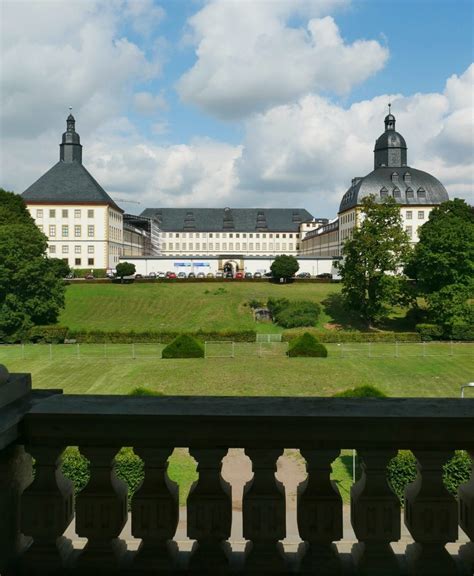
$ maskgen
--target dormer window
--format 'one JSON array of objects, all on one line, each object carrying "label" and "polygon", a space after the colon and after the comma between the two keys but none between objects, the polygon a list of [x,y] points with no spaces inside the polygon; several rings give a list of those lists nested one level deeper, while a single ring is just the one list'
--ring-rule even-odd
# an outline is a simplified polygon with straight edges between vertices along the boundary
[{"label": "dormer window", "polygon": [[393,183],[398,183],[399,179],[399,176],[397,172],[393,172],[391,176],[391,179]]},{"label": "dormer window", "polygon": [[407,188],[406,193],[406,198],[409,199],[413,199],[414,197],[414,192],[411,188]]},{"label": "dormer window", "polygon": [[387,188],[383,187],[382,187],[380,191],[380,197],[383,198],[387,198],[388,196],[388,192]]},{"label": "dormer window", "polygon": [[417,191],[417,197],[420,199],[426,199],[426,193],[425,189],[420,187]]},{"label": "dormer window", "polygon": [[404,177],[403,175],[404,181],[404,182],[408,184],[411,183],[411,174],[409,172],[405,172]]},{"label": "dormer window", "polygon": [[393,190],[393,197],[396,199],[400,199],[401,197],[401,192],[399,188],[397,187],[396,186]]}]

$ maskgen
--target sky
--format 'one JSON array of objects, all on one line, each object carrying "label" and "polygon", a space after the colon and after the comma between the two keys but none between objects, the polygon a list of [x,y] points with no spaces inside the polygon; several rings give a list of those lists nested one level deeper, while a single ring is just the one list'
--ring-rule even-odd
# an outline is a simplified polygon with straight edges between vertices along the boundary
[{"label": "sky", "polygon": [[474,3],[467,0],[135,0],[0,0],[0,187],[21,193],[59,160],[59,144],[71,106],[83,147],[83,164],[126,212],[139,213],[147,207],[304,207],[317,217],[335,217],[341,198],[354,176],[363,176],[373,170],[373,146],[382,131],[389,101],[397,120],[396,128],[407,140],[409,165],[429,172],[442,181],[451,197],[462,197],[474,204]]}]

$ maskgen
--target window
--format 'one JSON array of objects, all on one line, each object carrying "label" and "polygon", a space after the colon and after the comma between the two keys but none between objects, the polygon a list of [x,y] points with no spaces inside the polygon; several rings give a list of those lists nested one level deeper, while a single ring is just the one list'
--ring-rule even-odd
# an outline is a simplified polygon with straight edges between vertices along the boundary
[{"label": "window", "polygon": [[51,218],[55,218],[56,216],[56,210],[54,209],[50,209],[49,212],[49,217]]},{"label": "window", "polygon": [[412,226],[407,226],[406,225],[405,230],[409,238],[412,238]]},{"label": "window", "polygon": [[229,233],[229,238],[233,238],[233,233]]},{"label": "window", "polygon": [[67,245],[63,245],[62,248],[62,253],[65,254],[69,253],[69,246]]},{"label": "window", "polygon": [[74,218],[81,218],[81,209],[75,209],[74,212]]},{"label": "window", "polygon": [[89,209],[88,208],[87,213],[88,218],[94,218],[94,211],[93,209]]},{"label": "window", "polygon": [[418,211],[418,219],[424,219],[424,215],[425,215],[424,211]]},{"label": "window", "polygon": [[93,225],[88,225],[88,237],[94,237],[95,233],[95,226]]},{"label": "window", "polygon": [[162,246],[162,250],[166,250],[166,243],[163,243]]},{"label": "window", "polygon": [[188,250],[191,251],[193,250],[193,245],[192,243],[188,243]]},{"label": "window", "polygon": [[36,217],[39,218],[43,218],[43,210],[41,209],[37,209],[36,212]]},{"label": "window", "polygon": [[81,246],[79,245],[75,245],[74,250],[76,254],[80,254],[81,252]]},{"label": "window", "polygon": [[88,254],[93,254],[94,252],[94,245],[88,245]]},{"label": "window", "polygon": [[249,243],[249,251],[253,251],[254,247],[254,244],[253,243]]},{"label": "window", "polygon": [[285,238],[286,238],[286,234],[283,234],[282,237]]},{"label": "window", "polygon": [[269,243],[269,251],[273,251],[274,249],[274,245],[273,243]]},{"label": "window", "polygon": [[224,242],[222,245],[222,250],[226,251],[227,249],[227,243]]},{"label": "window", "polygon": [[406,218],[407,220],[411,220],[412,218],[412,211],[407,211],[406,214]]},{"label": "window", "polygon": [[55,237],[56,235],[56,226],[54,225],[50,225],[49,228],[49,236],[51,237]]},{"label": "window", "polygon": [[62,212],[62,217],[64,218],[68,218],[68,211],[67,209],[63,209]]},{"label": "window", "polygon": [[248,235],[244,233],[242,236],[244,238],[248,237],[246,236]]},{"label": "window", "polygon": [[256,251],[260,251],[260,243],[256,243]]},{"label": "window", "polygon": [[81,235],[81,226],[79,225],[75,225],[74,228],[74,233],[75,237],[80,237]]},{"label": "window", "polygon": [[49,248],[49,253],[51,254],[55,254],[56,252],[56,246],[54,245],[50,245]]},{"label": "window", "polygon": [[220,234],[218,233],[216,233],[216,238],[219,238],[220,236]]},{"label": "window", "polygon": [[196,250],[199,251],[200,249],[200,243],[196,243]]},{"label": "window", "polygon": [[240,242],[239,242],[237,243],[236,244],[236,250],[240,250]]},{"label": "window", "polygon": [[406,191],[406,198],[409,199],[413,199],[414,197],[414,191],[410,188],[409,187]]},{"label": "window", "polygon": [[288,244],[284,243],[282,245],[282,250],[285,251],[287,250],[287,245]]},{"label": "window", "polygon": [[75,258],[75,265],[81,265],[81,258]]},{"label": "window", "polygon": [[236,235],[236,238],[240,238],[240,234],[238,232]]},{"label": "window", "polygon": [[220,243],[218,243],[220,242],[216,243],[215,247],[216,251],[220,250]]},{"label": "window", "polygon": [[278,234],[276,234],[276,238],[280,238],[280,235]]},{"label": "window", "polygon": [[[209,245],[209,251],[213,251],[213,245],[211,242]],[[204,250],[205,249],[205,245],[203,245]]]},{"label": "window", "polygon": [[[93,266],[94,264],[94,258],[88,258],[88,264],[89,266]],[[116,261],[118,260],[117,258]]]},{"label": "window", "polygon": [[385,198],[388,197],[388,190],[384,187],[382,187],[380,191],[380,196],[381,198]]},{"label": "window", "polygon": [[419,188],[417,191],[417,197],[420,199],[426,199],[426,192],[423,188]]},{"label": "window", "polygon": [[257,233],[255,237],[258,238],[260,238],[260,234]]},{"label": "window", "polygon": [[209,233],[209,238],[213,238],[213,233]]},{"label": "window", "polygon": [[202,250],[205,251],[207,250],[207,245],[208,244],[204,243],[202,245]]},{"label": "window", "polygon": [[175,236],[177,238],[179,238],[179,233],[176,233]]},{"label": "window", "polygon": [[62,236],[64,237],[68,237],[69,235],[69,226],[67,225],[62,225]]},{"label": "window", "polygon": [[242,250],[245,251],[247,250],[247,245],[248,244],[244,243],[242,245]]},{"label": "window", "polygon": [[233,250],[234,249],[233,246],[233,242],[232,242],[230,243],[229,244],[229,250]]}]

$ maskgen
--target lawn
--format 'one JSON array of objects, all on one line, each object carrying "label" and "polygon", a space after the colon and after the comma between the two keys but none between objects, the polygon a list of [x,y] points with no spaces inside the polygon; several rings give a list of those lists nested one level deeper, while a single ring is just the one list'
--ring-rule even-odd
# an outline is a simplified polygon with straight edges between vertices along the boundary
[{"label": "lawn", "polygon": [[[66,294],[66,306],[58,322],[74,330],[131,330],[140,331],[153,330],[158,331],[239,330],[254,329],[265,332],[280,331],[277,326],[255,323],[247,301],[254,299],[265,301],[270,297],[286,297],[292,300],[302,299],[311,300],[322,304],[322,312],[317,325],[322,329],[326,323],[336,323],[346,328],[359,327],[342,308],[340,297],[341,285],[336,283],[299,283],[279,285],[268,282],[234,282],[195,283],[175,282],[138,283],[129,285],[111,284],[76,284],[68,286]],[[388,328],[393,329],[406,329],[401,318],[405,314],[399,311]]]}]

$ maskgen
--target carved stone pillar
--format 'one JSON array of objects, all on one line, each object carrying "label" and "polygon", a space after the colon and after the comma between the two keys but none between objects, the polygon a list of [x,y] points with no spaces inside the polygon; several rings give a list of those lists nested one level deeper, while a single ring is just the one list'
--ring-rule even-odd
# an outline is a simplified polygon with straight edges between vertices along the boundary
[{"label": "carved stone pillar", "polygon": [[461,556],[465,562],[470,568],[471,572],[474,573],[474,449],[468,450],[472,463],[472,470],[470,478],[468,482],[460,486],[458,490],[459,516],[459,524],[471,541],[471,542],[461,547],[459,551]]},{"label": "carved stone pillar", "polygon": [[142,542],[133,560],[133,570],[156,572],[162,573],[173,568],[175,555],[177,550],[176,544],[170,541],[174,536],[178,525],[179,511],[178,486],[168,478],[167,472],[168,464],[167,460],[172,452],[173,448],[135,448],[135,452],[144,460],[144,480],[135,493],[132,502],[132,533],[135,538],[141,538]]},{"label": "carved stone pillar", "polygon": [[423,576],[449,576],[457,574],[456,564],[445,548],[446,543],[456,541],[458,533],[458,527],[457,504],[455,498],[449,494],[442,481],[442,467],[452,454],[446,451],[414,451],[417,461],[418,475],[414,482],[407,486],[405,492],[405,523],[416,543],[407,547],[407,560],[412,574]]},{"label": "carved stone pillar", "polygon": [[33,482],[23,493],[21,501],[21,527],[24,534],[33,537],[33,543],[22,558],[22,569],[27,574],[61,574],[72,548],[71,541],[63,537],[64,532],[72,521],[74,514],[74,496],[72,483],[63,476],[60,469],[61,457],[64,447],[49,446],[45,447],[33,446],[27,449],[35,459],[35,477]]},{"label": "carved stone pillar", "polygon": [[277,459],[283,454],[283,449],[245,449],[246,455],[250,457],[253,466],[254,476],[244,487],[243,504],[243,537],[251,542],[247,543],[245,568],[247,573],[263,574],[280,572],[284,570],[286,565],[282,545],[279,541],[284,539],[286,535],[286,507],[284,486],[275,477]]},{"label": "carved stone pillar", "polygon": [[101,570],[100,574],[117,571],[124,548],[124,544],[118,538],[127,520],[127,486],[115,476],[114,459],[118,449],[111,447],[80,447],[81,452],[90,462],[90,481],[77,497],[76,508],[76,531],[79,536],[89,539],[78,560],[79,569],[88,571]]},{"label": "carved stone pillar", "polygon": [[227,449],[190,449],[190,453],[198,463],[199,478],[192,486],[187,501],[187,531],[188,537],[197,541],[193,548],[188,569],[204,574],[220,574],[228,572],[230,547],[227,541],[231,534],[232,516],[232,505],[231,486],[221,477],[222,460],[227,453]]},{"label": "carved stone pillar", "polygon": [[7,573],[7,567],[14,567],[22,551],[31,543],[31,539],[24,536],[21,532],[20,525],[21,495],[24,490],[32,481],[32,463],[30,455],[26,453],[23,446],[10,445],[9,447],[0,452],[0,574]]},{"label": "carved stone pillar", "polygon": [[387,464],[396,454],[396,450],[359,450],[358,454],[361,461],[362,477],[351,487],[351,523],[359,543],[354,546],[352,552],[354,560],[358,573],[376,576],[383,575],[388,576],[401,574],[399,565],[390,543],[400,539],[400,502],[387,482]]},{"label": "carved stone pillar", "polygon": [[343,533],[342,500],[336,483],[330,480],[331,468],[331,463],[339,454],[340,450],[302,450],[301,454],[306,459],[307,479],[298,486],[297,493],[297,520],[300,537],[306,542],[300,547],[300,553],[304,553],[301,565],[300,572],[304,574],[313,574],[323,576],[339,576],[342,572],[341,562],[336,548],[333,542],[342,539]]}]

